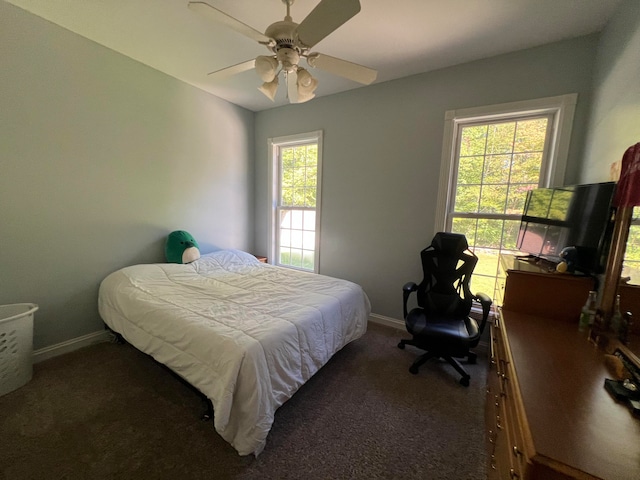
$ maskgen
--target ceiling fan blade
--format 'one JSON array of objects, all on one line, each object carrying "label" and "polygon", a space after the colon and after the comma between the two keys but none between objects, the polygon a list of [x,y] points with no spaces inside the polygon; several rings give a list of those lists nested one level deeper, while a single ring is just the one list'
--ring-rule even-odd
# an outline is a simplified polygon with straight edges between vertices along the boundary
[{"label": "ceiling fan blade", "polygon": [[208,76],[212,78],[221,79],[252,69],[255,65],[255,58],[247,61],[209,73]]},{"label": "ceiling fan blade", "polygon": [[361,8],[359,0],[322,0],[299,25],[297,29],[298,37],[299,41],[309,48],[311,48],[354,16],[359,12]]},{"label": "ceiling fan blade", "polygon": [[375,81],[377,77],[377,71],[364,66],[343,60],[338,58],[323,54],[317,53],[313,53],[307,57],[307,63],[312,67],[321,69],[333,74],[367,85]]},{"label": "ceiling fan blade", "polygon": [[287,86],[287,94],[290,103],[298,103],[298,97],[297,76],[297,72],[294,70],[287,72],[286,76]]},{"label": "ceiling fan blade", "polygon": [[189,2],[187,7],[191,10],[215,22],[225,25],[230,28],[262,44],[269,44],[273,42],[273,40],[257,30],[236,19],[204,2]]}]

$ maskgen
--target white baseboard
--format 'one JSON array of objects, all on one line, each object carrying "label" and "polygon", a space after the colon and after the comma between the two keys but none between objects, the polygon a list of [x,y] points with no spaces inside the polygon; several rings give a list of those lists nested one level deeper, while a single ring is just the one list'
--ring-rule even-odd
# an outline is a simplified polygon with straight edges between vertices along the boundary
[{"label": "white baseboard", "polygon": [[[32,360],[34,364],[63,354],[68,353],[93,344],[109,341],[112,337],[112,333],[107,330],[102,330],[72,339],[50,346],[33,351]],[[371,314],[369,320],[373,323],[379,324],[399,329],[404,329],[404,322],[396,319],[376,314]]]},{"label": "white baseboard", "polygon": [[371,313],[369,317],[369,321],[373,323],[391,327],[396,329],[405,330],[405,321],[377,314]]},{"label": "white baseboard", "polygon": [[[68,353],[93,344],[109,341],[113,335],[107,330],[102,330],[62,342],[61,343],[33,351],[32,362],[37,363],[63,354]],[[401,320],[372,313],[369,318],[370,322],[404,331],[405,329],[405,323]],[[480,342],[479,348],[483,350],[489,349],[486,342]]]},{"label": "white baseboard", "polygon": [[34,351],[32,357],[33,363],[37,363],[63,354],[68,353],[93,344],[105,342],[111,339],[110,331],[104,330],[99,331],[95,332],[78,337],[50,346],[39,349]]}]

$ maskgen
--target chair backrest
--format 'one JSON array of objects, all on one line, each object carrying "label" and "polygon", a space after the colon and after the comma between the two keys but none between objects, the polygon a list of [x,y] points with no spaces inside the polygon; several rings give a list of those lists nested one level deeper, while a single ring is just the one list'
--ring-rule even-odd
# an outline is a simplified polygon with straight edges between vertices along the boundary
[{"label": "chair backrest", "polygon": [[421,256],[424,278],[417,290],[417,301],[419,306],[429,312],[433,312],[446,317],[463,317],[469,314],[472,304],[472,296],[469,285],[471,277],[478,260],[474,253],[469,250],[465,235],[445,232],[439,232],[434,237],[431,244],[421,252]]}]

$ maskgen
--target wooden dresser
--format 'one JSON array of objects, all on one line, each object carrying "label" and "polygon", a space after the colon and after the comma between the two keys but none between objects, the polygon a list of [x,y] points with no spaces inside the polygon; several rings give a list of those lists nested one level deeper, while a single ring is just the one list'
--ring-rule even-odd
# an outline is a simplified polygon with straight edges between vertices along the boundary
[{"label": "wooden dresser", "polygon": [[[577,332],[579,310],[564,318],[560,317],[556,308],[545,314],[544,305],[551,307],[557,302],[545,295],[562,296],[562,287],[558,283],[554,292],[538,295],[535,288],[525,290],[528,302],[521,298],[509,298],[520,290],[510,285],[512,277],[517,284],[523,281],[519,272],[514,275],[507,268],[504,304],[495,323],[491,328],[491,353],[485,417],[488,431],[489,479],[513,479],[536,480],[579,479],[640,480],[640,418],[634,417],[627,406],[616,402],[604,388],[604,380],[611,377],[604,363],[605,353],[588,342],[586,332]],[[576,288],[575,278],[564,276],[569,283],[568,289]]]}]

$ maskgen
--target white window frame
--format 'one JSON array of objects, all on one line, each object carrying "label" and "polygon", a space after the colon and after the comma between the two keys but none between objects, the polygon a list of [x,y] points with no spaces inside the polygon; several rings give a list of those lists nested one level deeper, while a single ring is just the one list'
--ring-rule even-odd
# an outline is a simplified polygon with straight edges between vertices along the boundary
[{"label": "white window frame", "polygon": [[577,94],[568,94],[559,96],[480,107],[446,111],[445,122],[436,214],[435,231],[449,231],[451,227],[451,219],[449,215],[453,206],[453,198],[457,174],[458,140],[460,127],[475,123],[487,123],[504,119],[514,116],[537,115],[551,115],[552,119],[549,155],[543,162],[543,169],[541,173],[539,186],[563,186],[577,96]]},{"label": "white window frame", "polygon": [[[279,253],[277,249],[278,244],[277,237],[278,233],[277,220],[280,173],[279,168],[279,148],[313,143],[317,143],[318,147],[317,170],[316,214],[314,260],[314,273],[319,273],[320,255],[321,196],[322,170],[323,130],[318,130],[312,132],[269,138],[268,143],[268,178],[270,179],[268,187],[269,203],[268,241],[269,263],[278,265]],[[283,267],[297,269],[289,265],[282,265]],[[308,269],[298,269],[308,273]]]}]

